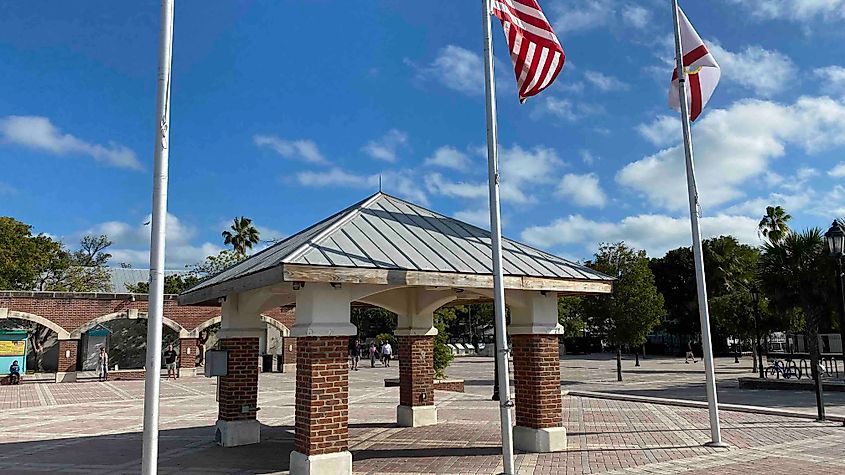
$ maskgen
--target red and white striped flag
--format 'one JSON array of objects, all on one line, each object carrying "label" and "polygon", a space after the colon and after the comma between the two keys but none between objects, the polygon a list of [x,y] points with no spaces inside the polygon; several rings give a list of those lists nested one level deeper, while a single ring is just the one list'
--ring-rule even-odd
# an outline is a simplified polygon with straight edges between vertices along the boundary
[{"label": "red and white striped flag", "polygon": [[536,0],[493,0],[493,13],[502,23],[514,66],[518,86],[520,102],[524,102],[529,97],[537,94],[549,86],[555,79],[563,68],[565,55],[562,47]]},{"label": "red and white striped flag", "polygon": [[[681,37],[681,42],[683,49],[683,64],[688,76],[688,98],[689,112],[691,121],[695,121],[699,116],[711,97],[719,82],[721,73],[719,66],[710,52],[681,9],[678,7]],[[669,96],[669,104],[671,108],[680,111],[680,97],[677,66],[673,73]]]}]

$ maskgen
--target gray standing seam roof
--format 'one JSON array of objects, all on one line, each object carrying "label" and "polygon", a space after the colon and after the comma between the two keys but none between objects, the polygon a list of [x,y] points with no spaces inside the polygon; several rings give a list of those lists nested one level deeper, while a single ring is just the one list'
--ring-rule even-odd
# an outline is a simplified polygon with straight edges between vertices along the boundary
[{"label": "gray standing seam roof", "polygon": [[[297,264],[332,267],[420,271],[492,275],[491,239],[489,231],[434,212],[395,197],[380,192],[262,251],[202,282],[184,293],[191,292],[285,264]],[[589,268],[511,240],[503,239],[503,271],[505,275],[574,280],[609,281],[614,279]]]}]

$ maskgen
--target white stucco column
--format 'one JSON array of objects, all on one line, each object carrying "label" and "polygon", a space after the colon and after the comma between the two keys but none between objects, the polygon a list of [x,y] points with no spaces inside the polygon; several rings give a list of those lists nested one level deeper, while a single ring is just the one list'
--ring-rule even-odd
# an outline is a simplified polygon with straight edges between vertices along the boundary
[{"label": "white stucco column", "polygon": [[355,284],[334,285],[310,282],[296,290],[296,321],[290,332],[297,340],[295,443],[290,456],[290,474],[295,475],[308,475],[325,474],[348,475],[352,474],[352,456],[348,449],[348,351],[349,337],[357,334],[357,329],[350,321],[351,289]]},{"label": "white stucco column", "polygon": [[515,390],[516,425],[513,432],[515,449],[529,452],[554,452],[566,450],[566,430],[562,422],[562,400],[560,386],[560,364],[557,338],[563,333],[563,328],[558,322],[558,298],[556,292],[516,291],[508,294],[508,304],[511,310],[511,324],[508,330],[512,337]]},{"label": "white stucco column", "polygon": [[260,318],[260,310],[264,300],[259,292],[245,292],[238,294],[228,294],[222,305],[221,328],[218,333],[218,348],[228,351],[227,375],[218,378],[218,419],[216,425],[215,439],[222,447],[230,447],[260,443],[260,424],[257,420],[258,368],[258,345],[265,326]]}]

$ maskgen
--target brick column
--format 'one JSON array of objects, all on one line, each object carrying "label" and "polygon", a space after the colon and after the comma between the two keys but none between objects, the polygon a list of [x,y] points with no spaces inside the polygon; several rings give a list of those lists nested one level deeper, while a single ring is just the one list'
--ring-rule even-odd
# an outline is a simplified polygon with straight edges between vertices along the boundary
[{"label": "brick column", "polygon": [[196,338],[181,338],[179,345],[179,365],[180,369],[185,368],[190,375],[194,375],[194,369],[196,366],[196,362],[198,354],[198,346]]},{"label": "brick column", "polygon": [[228,352],[227,375],[219,377],[218,386],[218,402],[219,408],[216,435],[216,442],[225,447],[251,444],[260,442],[260,425],[256,419],[258,387],[258,369],[255,363],[258,356],[259,339],[255,337],[235,337],[219,339],[218,348]]},{"label": "brick column", "polygon": [[562,401],[560,385],[560,365],[558,336],[553,334],[517,334],[512,336],[515,393],[516,427],[514,433],[517,448],[537,452],[552,452],[565,449],[566,441],[562,418]]},{"label": "brick column", "polygon": [[399,365],[400,387],[400,404],[397,408],[397,422],[400,426],[409,427],[414,427],[437,424],[436,409],[434,405],[434,393],[433,336],[403,336],[398,337],[398,349],[400,356]]},{"label": "brick column", "polygon": [[79,350],[80,340],[58,340],[58,363],[56,377],[56,382],[72,382],[76,381],[77,363]]},{"label": "brick column", "polygon": [[347,351],[349,338],[345,336],[337,337],[301,337],[297,339],[295,433],[295,451],[307,457],[348,451],[348,376]]},{"label": "brick column", "polygon": [[282,338],[282,344],[284,348],[283,354],[279,354],[279,358],[282,358],[283,370],[286,372],[291,371],[295,371],[297,355],[297,338],[286,336]]}]

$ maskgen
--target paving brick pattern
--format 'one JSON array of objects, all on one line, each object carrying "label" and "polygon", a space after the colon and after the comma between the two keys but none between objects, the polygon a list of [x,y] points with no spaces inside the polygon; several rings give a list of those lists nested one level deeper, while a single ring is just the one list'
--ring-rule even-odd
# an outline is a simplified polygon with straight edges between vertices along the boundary
[{"label": "paving brick pattern", "polygon": [[[845,473],[845,429],[838,424],[775,416],[722,411],[723,438],[732,446],[728,449],[715,449],[702,446],[709,438],[707,411],[702,409],[574,397],[562,398],[562,421],[568,432],[569,450],[553,454],[517,454],[516,465],[520,474],[726,474],[805,475]],[[17,474],[60,473],[113,474],[138,473],[140,466],[143,381],[34,384],[0,387],[0,472]],[[497,473],[502,470],[499,449],[498,405],[490,400],[491,386],[485,382],[492,367],[489,361],[458,359],[450,369],[450,376],[467,375],[467,393],[437,392],[439,425],[405,429],[395,426],[395,407],[399,398],[399,388],[383,388],[383,378],[397,378],[399,368],[365,368],[349,374],[349,449],[353,455],[353,469],[358,474]],[[162,381],[160,474],[205,474],[286,473],[290,451],[294,449],[294,373],[260,375],[258,420],[262,423],[262,444],[225,450],[213,444],[213,426],[217,416],[215,381],[199,377]],[[588,365],[580,360],[564,362],[562,373]]]}]

